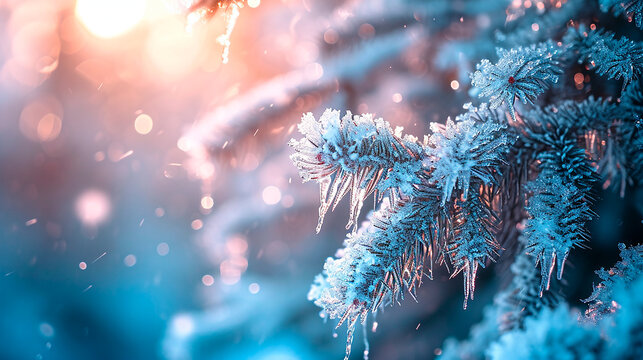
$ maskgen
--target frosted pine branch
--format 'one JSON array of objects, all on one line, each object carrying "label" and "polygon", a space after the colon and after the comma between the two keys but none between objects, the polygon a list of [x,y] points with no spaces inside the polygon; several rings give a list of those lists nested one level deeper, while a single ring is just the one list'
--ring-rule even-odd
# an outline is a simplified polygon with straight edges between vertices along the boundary
[{"label": "frosted pine branch", "polygon": [[611,10],[615,16],[625,15],[630,22],[635,21],[636,26],[643,29],[643,1],[639,0],[601,0],[599,1],[602,11],[606,12]]},{"label": "frosted pine branch", "polygon": [[557,82],[562,71],[558,58],[561,47],[551,42],[547,42],[527,47],[519,47],[507,50],[498,48],[497,52],[498,62],[494,64],[485,58],[476,66],[477,70],[472,76],[472,85],[480,91],[478,96],[488,98],[491,109],[497,108],[504,103],[508,108],[511,115],[515,119],[514,102],[516,98],[525,104],[534,104],[536,98]]},{"label": "frosted pine branch", "polygon": [[586,316],[594,321],[599,320],[604,316],[618,311],[618,304],[613,301],[615,292],[619,286],[622,287],[629,285],[643,275],[643,245],[634,246],[630,248],[626,248],[624,244],[619,244],[619,247],[621,260],[608,270],[602,269],[595,271],[602,281],[594,287],[592,294],[588,298],[582,301],[590,304],[585,313]]},{"label": "frosted pine branch", "polygon": [[[431,123],[431,129],[433,133],[428,140],[431,148],[428,164],[433,169],[430,180],[443,190],[442,205],[451,200],[453,189],[462,189],[463,197],[467,197],[472,178],[484,184],[491,184],[494,170],[503,165],[505,156],[512,141],[508,137],[505,131],[506,127],[497,122],[498,118],[493,110],[472,108],[470,112],[458,118],[456,123],[448,119],[446,125]],[[473,118],[481,116],[487,121],[477,121]]]},{"label": "frosted pine branch", "polygon": [[371,115],[354,116],[349,112],[341,118],[339,111],[326,110],[318,121],[311,113],[304,115],[298,130],[305,136],[299,140],[291,140],[290,144],[296,151],[291,157],[304,181],[315,180],[320,184],[320,202],[318,232],[320,231],[324,216],[329,209],[334,209],[342,198],[350,192],[350,214],[347,229],[352,226],[356,227],[364,199],[377,190],[381,192],[389,190],[393,199],[397,198],[398,191],[408,195],[412,189],[412,184],[419,183],[418,175],[422,168],[423,147],[414,138],[394,133],[389,124],[380,118],[375,120]]},{"label": "frosted pine branch", "polygon": [[528,184],[526,190],[533,193],[526,208],[530,216],[525,228],[524,233],[527,239],[527,251],[534,256],[541,269],[541,277],[540,296],[545,290],[549,290],[551,274],[557,267],[556,277],[560,280],[563,274],[564,265],[570,250],[575,246],[579,246],[588,239],[588,234],[584,227],[585,223],[593,217],[585,198],[585,194],[573,185],[563,182],[564,180],[553,171],[543,171],[536,180]]},{"label": "frosted pine branch", "polygon": [[624,37],[616,38],[615,34],[602,30],[589,30],[581,24],[577,29],[571,28],[565,37],[565,41],[577,51],[579,63],[585,63],[591,68],[596,70],[599,75],[618,80],[623,79],[624,83],[624,87],[634,80],[638,79],[643,71],[643,45]]}]

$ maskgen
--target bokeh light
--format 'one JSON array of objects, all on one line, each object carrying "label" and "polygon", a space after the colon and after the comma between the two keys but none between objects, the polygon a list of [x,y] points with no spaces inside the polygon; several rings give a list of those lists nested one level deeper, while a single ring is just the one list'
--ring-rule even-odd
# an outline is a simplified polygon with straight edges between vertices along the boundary
[{"label": "bokeh light", "polygon": [[75,206],[76,214],[79,219],[84,225],[92,227],[102,224],[109,218],[111,211],[111,201],[105,192],[95,189],[91,189],[85,191],[78,196]]},{"label": "bokeh light", "polygon": [[212,208],[214,204],[214,202],[213,198],[209,195],[204,195],[201,200],[201,204],[202,208],[208,210]]},{"label": "bokeh light", "polygon": [[32,101],[24,107],[20,115],[19,125],[23,135],[31,140],[41,142],[46,142],[54,140],[59,136],[62,130],[63,122],[62,124],[63,111],[62,106],[56,98],[52,97],[45,97]]},{"label": "bokeh light", "polygon": [[148,134],[152,131],[153,127],[153,122],[152,118],[148,115],[143,113],[136,117],[134,125],[136,132],[142,135],[144,135]]},{"label": "bokeh light", "polygon": [[212,286],[214,283],[214,279],[212,275],[206,274],[207,275],[203,275],[201,280],[204,286]]},{"label": "bokeh light", "polygon": [[262,198],[265,203],[269,205],[273,205],[279,203],[281,199],[281,193],[280,189],[275,186],[269,186],[265,188],[264,189],[262,193]]},{"label": "bokeh light", "polygon": [[170,249],[168,244],[164,242],[160,243],[159,243],[156,248],[157,254],[160,256],[165,256],[169,254]]},{"label": "bokeh light", "polygon": [[137,260],[136,256],[132,254],[128,254],[123,260],[123,264],[124,263],[126,267],[132,267],[136,264]]}]

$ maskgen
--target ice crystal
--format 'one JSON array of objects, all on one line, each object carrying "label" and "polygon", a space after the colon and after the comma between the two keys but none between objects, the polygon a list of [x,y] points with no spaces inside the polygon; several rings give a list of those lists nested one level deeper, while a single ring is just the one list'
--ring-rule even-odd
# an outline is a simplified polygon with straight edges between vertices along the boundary
[{"label": "ice crystal", "polygon": [[639,245],[638,253],[639,259],[637,258],[639,269],[637,278],[627,279],[622,279],[614,283],[612,289],[613,297],[610,303],[614,308],[615,313],[610,316],[608,315],[598,324],[602,333],[607,339],[607,343],[601,357],[608,360],[631,359],[639,359],[643,358],[643,297],[639,296],[643,293],[643,277],[640,270],[640,258],[641,250]]},{"label": "ice crystal", "polygon": [[225,13],[225,33],[217,37],[217,42],[223,46],[222,57],[222,63],[227,64],[229,60],[229,50],[231,45],[230,38],[235,27],[238,18],[240,14],[240,8],[244,7],[245,0],[167,0],[173,8],[177,8],[179,11],[187,13],[187,31],[190,32],[195,24],[210,18],[222,8]]},{"label": "ice crystal", "polygon": [[499,293],[494,300],[494,304],[499,310],[499,326],[501,330],[505,331],[523,327],[525,319],[541,312],[545,307],[552,308],[556,306],[562,299],[557,293],[549,291],[542,294],[540,292],[542,280],[542,275],[533,264],[533,257],[525,253],[524,248],[525,238],[520,239],[521,244],[515,259],[510,268],[513,277],[511,282],[507,288]]},{"label": "ice crystal", "polygon": [[[643,339],[641,333],[643,318],[643,298],[639,296],[643,289],[643,244],[626,248],[623,244],[619,244],[622,259],[609,271],[602,269],[597,272],[604,281],[596,287],[591,298],[585,301],[591,303],[583,318],[576,310],[570,310],[568,305],[559,298],[547,300],[532,294],[522,308],[512,308],[506,301],[516,289],[522,289],[526,295],[534,284],[533,277],[524,277],[524,270],[533,270],[528,257],[521,253],[517,257],[512,269],[514,276],[512,283],[495,297],[494,304],[486,307],[482,322],[472,327],[469,339],[458,342],[453,339],[446,340],[441,359],[639,359],[643,354]],[[508,317],[520,316],[520,322],[510,322],[511,326],[507,327],[505,322]]]},{"label": "ice crystal", "polygon": [[[495,310],[488,310],[484,322],[459,351],[453,343],[445,349],[444,358],[483,358],[485,344],[495,343],[486,354],[493,358],[590,358],[607,348],[596,329],[577,322],[558,294],[550,290],[552,273],[560,280],[571,249],[586,246],[589,235],[585,225],[596,216],[592,209],[597,182],[602,176],[604,188],[617,188],[624,197],[628,185],[639,186],[643,181],[643,132],[641,128],[643,49],[641,43],[598,29],[584,14],[592,11],[580,0],[561,2],[539,2],[529,10],[527,4],[511,3],[505,28],[521,30],[515,36],[497,35],[505,49],[497,49],[497,63],[484,58],[470,76],[473,87],[468,94],[485,100],[476,107],[465,105],[466,112],[441,124],[433,123],[423,143],[392,129],[387,122],[368,115],[341,117],[339,111],[327,110],[318,121],[308,113],[299,126],[304,138],[290,142],[296,152],[291,156],[303,179],[319,181],[321,194],[320,219],[346,195],[351,194],[349,226],[357,223],[363,200],[373,192],[385,199],[358,232],[349,234],[336,257],[328,259],[309,296],[332,319],[348,323],[347,356],[356,323],[378,310],[383,302],[398,303],[421,284],[423,274],[431,275],[434,263],[445,265],[452,277],[464,274],[464,308],[473,297],[478,271],[508,252],[513,259],[511,283],[494,298]],[[488,57],[489,43],[479,45],[468,41],[439,44],[437,60],[441,68],[464,71],[475,54]],[[609,80],[624,80],[621,92]],[[593,69],[600,77],[585,75],[585,70]],[[558,316],[561,324],[549,324]],[[628,1],[629,10],[637,9]],[[585,64],[584,70],[574,62]],[[517,98],[524,106],[515,105]]]}]

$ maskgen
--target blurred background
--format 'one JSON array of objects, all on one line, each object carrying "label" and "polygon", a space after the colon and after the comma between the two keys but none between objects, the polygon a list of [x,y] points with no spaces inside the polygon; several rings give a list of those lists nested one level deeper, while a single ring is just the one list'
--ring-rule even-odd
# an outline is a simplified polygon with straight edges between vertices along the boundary
[{"label": "blurred background", "polygon": [[[322,321],[306,294],[315,274],[342,243],[348,207],[345,203],[328,217],[320,235],[314,234],[319,198],[317,184],[301,184],[287,145],[303,112],[319,114],[327,107],[374,113],[420,137],[427,133],[428,123],[456,115],[468,98],[468,73],[481,58],[493,55],[495,29],[512,27],[511,21],[520,15],[554,6],[561,1],[371,0],[247,0],[231,34],[228,63],[222,63],[230,12],[220,11],[207,21],[194,21],[184,13],[188,0],[0,0],[0,358],[7,359],[313,359],[342,358],[345,344],[345,329]],[[400,307],[387,308],[368,329],[372,359],[424,359],[434,357],[446,336],[464,337],[502,282],[507,265],[502,262],[481,274],[479,289],[468,311],[462,310],[461,279],[450,281],[444,271],[419,291],[419,304],[409,300]],[[622,201],[617,194],[605,193],[597,206],[611,209],[592,226],[594,252],[579,250],[572,255],[564,292],[574,301],[591,293],[591,269],[613,264],[617,257],[616,241],[632,241],[643,232],[638,221],[642,194],[636,193]],[[362,331],[355,339],[353,358],[362,358]],[[585,87],[582,75],[576,89]]]}]

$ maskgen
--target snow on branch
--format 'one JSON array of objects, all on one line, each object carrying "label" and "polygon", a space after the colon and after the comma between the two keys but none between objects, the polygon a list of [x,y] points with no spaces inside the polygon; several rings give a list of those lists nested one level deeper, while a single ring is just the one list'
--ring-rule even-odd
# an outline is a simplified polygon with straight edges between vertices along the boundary
[{"label": "snow on branch", "polygon": [[291,157],[304,181],[315,180],[320,183],[320,216],[317,232],[319,232],[325,215],[329,208],[334,209],[342,198],[350,192],[350,215],[347,227],[356,226],[364,199],[376,190],[383,191],[390,190],[394,193],[398,190],[403,194],[409,194],[413,183],[419,183],[418,174],[422,167],[423,147],[412,137],[394,133],[389,124],[380,118],[374,118],[370,115],[354,116],[349,112],[341,118],[339,111],[329,109],[317,120],[311,113],[305,114],[298,129],[305,136],[299,140],[291,140],[290,144],[296,151]]},{"label": "snow on branch", "polygon": [[588,30],[583,24],[576,28],[570,28],[569,32],[565,35],[565,40],[578,54],[578,62],[586,64],[600,75],[605,76],[609,79],[624,80],[624,87],[634,80],[638,79],[643,71],[643,45],[624,37],[617,38],[613,33],[601,29],[597,30]]},{"label": "snow on branch", "polygon": [[640,278],[643,273],[643,245],[639,245],[628,248],[622,242],[619,246],[621,260],[608,270],[602,269],[595,271],[602,281],[594,287],[592,294],[583,302],[590,304],[585,313],[586,316],[594,321],[599,320],[604,316],[615,312],[618,308],[618,304],[614,302],[614,291],[620,286],[622,287],[631,283]]},{"label": "snow on branch", "polygon": [[533,193],[526,208],[530,216],[526,223],[524,233],[527,240],[527,251],[536,258],[536,264],[540,263],[541,275],[540,295],[549,290],[551,275],[557,266],[556,274],[558,280],[562,279],[565,262],[570,251],[573,247],[582,245],[588,238],[588,234],[584,226],[586,222],[592,218],[592,213],[585,199],[585,194],[575,186],[570,184],[553,171],[543,171],[535,180],[527,184],[526,190]]},{"label": "snow on branch", "polygon": [[402,300],[407,292],[414,298],[416,289],[421,284],[425,269],[424,262],[427,258],[431,261],[433,248],[432,239],[438,200],[438,193],[424,193],[427,197],[419,209],[415,203],[398,204],[395,208],[385,199],[380,210],[374,213],[356,234],[349,234],[344,243],[345,248],[338,251],[338,258],[327,258],[323,273],[318,276],[309,293],[309,299],[314,300],[315,304],[323,308],[323,314],[327,314],[331,319],[339,319],[338,327],[347,321],[348,331],[346,360],[350,354],[353,330],[359,318],[363,324],[369,312],[376,312],[382,303]]},{"label": "snow on branch", "polygon": [[561,47],[554,43],[549,41],[527,47],[518,47],[507,50],[498,48],[497,53],[499,59],[497,63],[493,64],[488,59],[484,59],[476,66],[477,70],[471,77],[473,86],[479,90],[479,97],[489,98],[490,108],[495,109],[504,103],[508,108],[511,115],[515,120],[514,100],[517,98],[525,104],[534,104],[537,97],[543,93],[553,84],[557,83],[562,71],[558,58]]},{"label": "snow on branch", "polygon": [[[453,189],[461,189],[465,200],[468,194],[471,179],[475,178],[484,184],[491,184],[494,173],[504,162],[503,158],[512,142],[505,131],[506,127],[499,122],[498,113],[484,107],[480,109],[471,108],[469,112],[457,118],[455,123],[449,119],[444,126],[435,122],[430,125],[433,133],[430,137],[429,142],[431,149],[427,164],[434,169],[431,173],[431,179],[437,186],[443,190],[442,205],[451,200]],[[482,117],[484,121],[475,121],[474,117]]]}]

